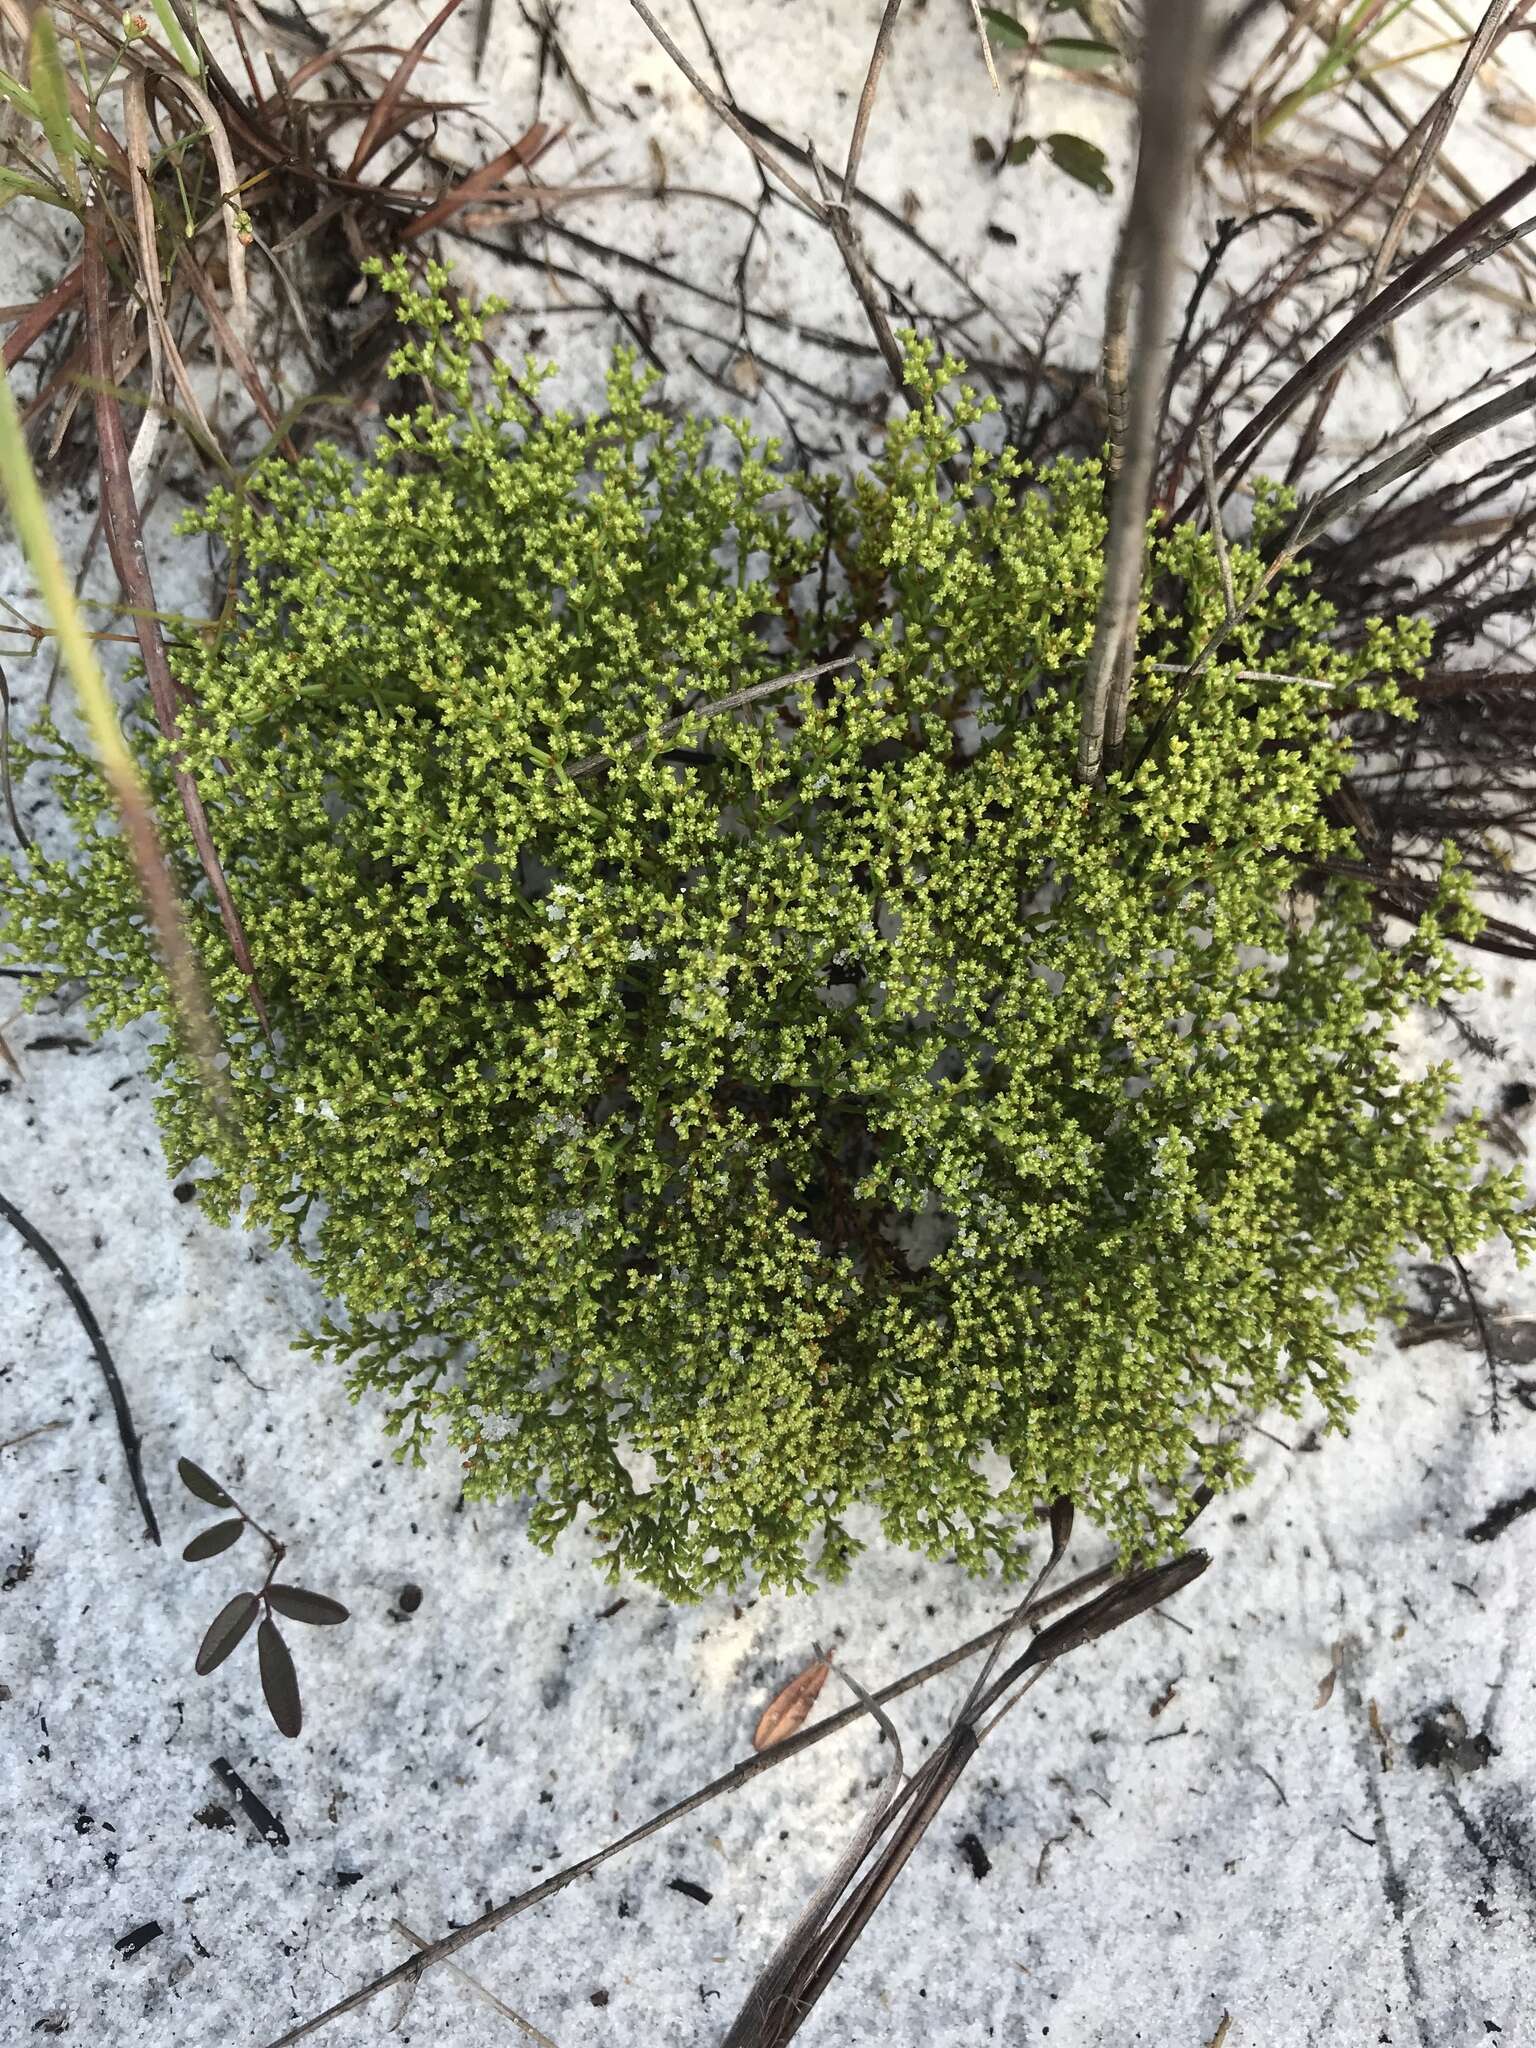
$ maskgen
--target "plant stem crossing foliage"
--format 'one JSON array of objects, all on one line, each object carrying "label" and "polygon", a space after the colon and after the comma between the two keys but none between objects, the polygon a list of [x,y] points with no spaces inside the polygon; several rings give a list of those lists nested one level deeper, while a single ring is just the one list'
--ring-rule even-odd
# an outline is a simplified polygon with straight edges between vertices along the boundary
[{"label": "plant stem crossing foliage", "polygon": [[[1299,565],[1264,580],[1265,524],[1228,565],[1255,600],[1229,629],[1213,540],[1178,527],[1145,560],[1124,768],[1093,790],[1076,781],[1081,685],[1103,578],[1103,478],[1093,462],[1028,475],[948,364],[908,347],[908,401],[868,474],[850,482],[786,475],[740,426],[669,418],[625,360],[597,417],[536,410],[532,369],[471,384],[484,318],[390,271],[409,332],[393,368],[429,388],[360,467],[331,447],[214,496],[197,523],[230,550],[236,598],[216,633],[171,650],[189,704],[177,748],[205,798],[274,1025],[263,1038],[171,791],[172,759],[147,717],[135,735],[157,787],[229,1061],[230,1118],[213,1118],[176,1039],[159,1056],[168,1153],[207,1159],[204,1206],[263,1226],[313,1264],[340,1306],[309,1341],[386,1402],[404,1450],[442,1426],[461,1449],[470,1493],[530,1492],[534,1536],[549,1542],[583,1510],[610,1563],[679,1596],[759,1573],[790,1587],[847,1563],[857,1507],[920,1550],[1014,1568],[1039,1502],[1068,1496],[1138,1556],[1171,1542],[1198,1488],[1240,1478],[1239,1424],[1268,1404],[1348,1416],[1347,1362],[1394,1293],[1398,1249],[1464,1250],[1501,1227],[1530,1242],[1516,1177],[1484,1170],[1474,1127],[1441,1128],[1449,1074],[1404,1077],[1392,1041],[1404,1007],[1466,985],[1448,942],[1473,924],[1455,866],[1404,945],[1383,944],[1359,884],[1322,880],[1302,916],[1289,895],[1343,848],[1323,809],[1350,764],[1342,714],[1397,705],[1426,648],[1416,624],[1378,625],[1343,649]],[[74,858],[21,853],[0,901],[0,951],[86,981],[101,1024],[167,1008],[166,985],[96,764],[46,726],[32,737],[75,825]],[[720,711],[720,699],[826,661],[842,665]],[[1220,626],[1220,657],[1186,673]]]}]

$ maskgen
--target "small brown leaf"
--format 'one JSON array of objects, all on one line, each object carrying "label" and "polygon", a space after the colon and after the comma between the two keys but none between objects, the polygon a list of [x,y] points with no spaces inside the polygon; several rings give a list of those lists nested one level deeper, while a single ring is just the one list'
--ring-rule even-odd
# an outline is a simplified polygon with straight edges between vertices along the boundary
[{"label": "small brown leaf", "polygon": [[346,1622],[350,1612],[340,1603],[329,1597],[288,1585],[274,1583],[267,1588],[270,1607],[291,1619],[311,1625],[330,1626]]},{"label": "small brown leaf", "polygon": [[184,1561],[191,1562],[203,1561],[221,1553],[240,1539],[246,1525],[242,1516],[216,1524],[196,1535],[185,1547],[182,1554]]},{"label": "small brown leaf", "polygon": [[1330,1668],[1319,1683],[1317,1695],[1314,1704],[1314,1711],[1321,1709],[1328,1704],[1332,1697],[1338,1672],[1343,1661],[1344,1645],[1341,1640],[1332,1647]]},{"label": "small brown leaf", "polygon": [[269,1615],[263,1617],[258,1633],[258,1655],[263,1694],[279,1732],[290,1739],[298,1736],[302,1725],[302,1712],[295,1670],[287,1647]]},{"label": "small brown leaf", "polygon": [[256,1618],[261,1603],[255,1593],[247,1591],[238,1594],[231,1599],[210,1624],[197,1654],[194,1667],[198,1675],[207,1675],[226,1659],[243,1638]]},{"label": "small brown leaf", "polygon": [[762,1714],[753,1736],[753,1748],[763,1752],[791,1736],[803,1725],[823,1688],[831,1668],[829,1661],[818,1660],[789,1681],[774,1697]]}]

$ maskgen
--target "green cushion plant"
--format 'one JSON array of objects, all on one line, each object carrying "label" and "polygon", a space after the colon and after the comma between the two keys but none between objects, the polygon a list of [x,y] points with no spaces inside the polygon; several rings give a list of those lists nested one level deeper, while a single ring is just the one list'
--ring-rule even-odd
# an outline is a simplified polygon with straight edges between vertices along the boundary
[{"label": "green cushion plant", "polygon": [[[584,1508],[608,1560],[678,1597],[758,1574],[783,1587],[841,1569],[857,1545],[847,1514],[867,1503],[891,1539],[980,1568],[1016,1566],[1042,1500],[1068,1494],[1134,1554],[1167,1545],[1198,1488],[1240,1478],[1242,1421],[1267,1406],[1348,1416],[1348,1360],[1394,1297],[1399,1251],[1532,1238],[1516,1176],[1485,1170],[1474,1125],[1445,1123],[1449,1070],[1405,1079],[1391,1037],[1406,1008],[1469,984],[1447,943],[1475,922],[1451,861],[1435,909],[1393,946],[1347,879],[1294,893],[1342,845],[1322,806],[1349,766],[1341,709],[1396,706],[1427,645],[1413,621],[1341,650],[1300,566],[1276,581],[1195,686],[1176,675],[1224,615],[1213,545],[1188,527],[1151,544],[1127,768],[1091,793],[1074,781],[1078,685],[1093,626],[1105,523],[1099,466],[1062,461],[1040,473],[971,444],[986,407],[914,344],[907,412],[854,483],[788,474],[736,424],[670,419],[626,359],[593,418],[539,410],[537,373],[495,366],[487,399],[471,383],[483,318],[389,272],[409,334],[394,367],[426,381],[429,402],[388,424],[363,465],[328,446],[294,466],[273,458],[191,522],[229,551],[232,600],[217,628],[172,650],[189,706],[184,755],[203,793],[275,1030],[264,1040],[178,815],[163,745],[137,722],[227,1050],[228,1115],[215,1117],[173,1023],[155,1055],[166,1150],[216,1217],[260,1225],[315,1268],[338,1313],[304,1341],[344,1363],[353,1394],[381,1393],[404,1449],[445,1425],[474,1495],[533,1494],[532,1533],[548,1542]],[[82,981],[102,1027],[169,1008],[132,872],[94,761],[46,723],[31,738],[73,826],[65,856],[16,855],[0,896],[0,952]],[[734,709],[675,715],[821,657],[859,651],[845,668]],[[1251,588],[1260,555],[1235,547],[1233,574]]]}]

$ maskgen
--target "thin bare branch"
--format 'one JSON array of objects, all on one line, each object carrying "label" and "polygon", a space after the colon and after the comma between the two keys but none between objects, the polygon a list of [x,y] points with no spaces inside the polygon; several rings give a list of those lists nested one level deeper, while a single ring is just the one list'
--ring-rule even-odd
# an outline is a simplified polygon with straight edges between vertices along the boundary
[{"label": "thin bare branch", "polygon": [[[1385,230],[1375,248],[1360,298],[1369,301],[1387,278],[1402,240],[1438,162],[1441,149],[1471,85],[1501,34],[1513,0],[1491,0],[1476,33],[1470,38],[1454,77],[1414,130],[1412,139],[1418,142],[1417,154]],[[1324,420],[1345,372],[1340,364],[1319,393],[1288,472],[1292,480],[1302,474],[1316,448]],[[1522,0],[1520,11],[1525,12],[1531,0]]]},{"label": "thin bare branch", "polygon": [[763,167],[789,193],[819,219],[825,219],[826,210],[822,202],[812,195],[749,130],[736,112],[709,84],[692,64],[643,0],[631,0],[631,4],[662,47],[688,80]]},{"label": "thin bare branch", "polygon": [[1082,692],[1082,718],[1077,769],[1079,781],[1096,785],[1118,747],[1134,650],[1164,376],[1164,355],[1172,322],[1174,288],[1206,46],[1204,0],[1162,0],[1157,33],[1144,39],[1138,167],[1125,231],[1123,264],[1136,298],[1125,456],[1111,504],[1103,584]]},{"label": "thin bare branch", "polygon": [[1209,527],[1217,555],[1227,621],[1230,626],[1236,623],[1238,612],[1220,499],[1215,475],[1213,438],[1209,426],[1202,424],[1197,431],[1197,443],[1206,497]]},{"label": "thin bare branch", "polygon": [[143,1473],[140,1440],[123,1384],[95,1315],[79,1283],[58,1252],[16,1205],[0,1192],[0,1219],[7,1223],[57,1280],[75,1313],[105,1381],[132,1488],[143,1519],[146,1537],[157,1546],[161,1541],[157,1520],[148,1494]]},{"label": "thin bare branch", "polygon": [[[376,1978],[269,2044],[269,2048],[289,2048],[398,1984],[417,1981],[425,1969],[457,1953],[477,1939],[545,1901],[611,1859],[629,1850],[689,1813],[744,1786],[762,1772],[776,1767],[856,1722],[875,1705],[884,1705],[988,1649],[998,1637],[1015,1626],[1012,1612],[1003,1622],[872,1694],[870,1707],[860,1701],[747,1759],[601,1849],[449,1934],[428,1950]],[[1038,1618],[1067,1606],[1117,1577],[1117,1566],[1108,1562],[1035,1602],[1029,1618]]]},{"label": "thin bare branch", "polygon": [[[557,2048],[557,2044],[544,2032],[451,1959],[446,1965],[450,1972],[493,2009],[511,2021],[526,2036],[544,2048]],[[426,1951],[432,1945],[399,1918],[393,1918],[390,1923],[392,1929],[419,1951]]]},{"label": "thin bare branch", "polygon": [[857,188],[857,177],[880,78],[903,0],[886,0],[857,109],[842,181],[842,205],[848,207]]},{"label": "thin bare branch", "polygon": [[[748,686],[715,700],[693,708],[665,721],[658,730],[658,736],[664,740],[672,737],[692,719],[709,717],[740,708],[797,685],[845,668],[861,657],[850,654]],[[564,771],[574,780],[610,764],[614,757],[606,752],[583,758]],[[651,742],[649,733],[636,736],[629,746],[638,750]]]},{"label": "thin bare branch", "polygon": [[[128,485],[128,453],[119,404],[109,375],[106,261],[94,209],[87,219],[86,288],[105,531],[115,571],[127,599],[157,721],[173,750],[178,738],[176,686],[169,667],[151,576],[147,564],[138,509]],[[263,1032],[270,1036],[270,1028],[243,927],[218,858],[203,803],[192,777],[177,759],[173,765],[174,778],[198,856]],[[180,962],[173,953],[166,964],[174,977],[182,981],[188,1025],[213,1030],[191,958]],[[174,944],[181,925],[172,910],[166,943]],[[212,1044],[203,1053],[211,1068]]]}]

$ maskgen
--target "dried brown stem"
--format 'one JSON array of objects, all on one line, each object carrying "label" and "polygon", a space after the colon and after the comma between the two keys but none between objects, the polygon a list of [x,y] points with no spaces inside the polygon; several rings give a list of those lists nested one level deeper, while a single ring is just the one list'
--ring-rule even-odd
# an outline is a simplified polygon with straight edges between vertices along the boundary
[{"label": "dried brown stem", "polygon": [[[1285,419],[1344,362],[1415,303],[1510,242],[1530,232],[1536,220],[1501,229],[1502,216],[1536,191],[1536,166],[1530,167],[1403,269],[1325,345],[1313,353],[1221,452],[1215,465],[1225,493],[1230,490]],[[1175,524],[1190,517],[1195,500],[1192,496],[1175,514]]]},{"label": "dried brown stem", "polygon": [[[1455,75],[1416,128],[1411,139],[1418,141],[1417,154],[1385,231],[1376,246],[1361,296],[1368,301],[1380,288],[1391,269],[1400,244],[1436,166],[1442,146],[1469,89],[1498,38],[1510,11],[1511,0],[1491,0],[1478,29],[1469,41]],[[1289,470],[1291,481],[1303,474],[1315,451],[1326,415],[1344,374],[1342,365],[1334,371],[1318,395]],[[1519,12],[1525,12],[1531,0],[1522,0]]]},{"label": "dried brown stem", "polygon": [[1215,477],[1213,439],[1209,427],[1202,424],[1197,431],[1197,443],[1207,503],[1209,527],[1217,555],[1223,594],[1225,613],[1229,625],[1236,623],[1238,611],[1220,501]]},{"label": "dried brown stem", "polygon": [[732,106],[715,91],[692,64],[643,0],[631,0],[631,4],[662,47],[688,80],[767,172],[793,197],[819,219],[825,219],[826,207],[801,184],[751,132]]},{"label": "dried brown stem", "polygon": [[856,112],[842,182],[842,205],[847,208],[857,187],[857,176],[880,79],[903,0],[886,0]]},{"label": "dried brown stem", "polygon": [[[109,324],[107,266],[94,205],[86,222],[85,283],[92,361],[105,534],[115,570],[129,607],[156,718],[165,739],[175,749],[179,737],[176,692],[159,623],[157,603],[145,553],[139,514],[128,480],[128,450],[107,351]],[[219,860],[201,797],[190,775],[177,759],[172,772],[202,869],[212,891],[235,960],[247,983],[250,998],[264,1033],[270,1036],[270,1027],[242,925]],[[196,1022],[200,1006],[204,1015],[195,1028],[212,1031],[192,957],[180,962],[172,955],[166,965],[185,985],[189,1022]],[[161,938],[172,946],[181,922],[173,910]],[[174,906],[174,896],[161,861],[166,894]],[[203,1049],[211,1065],[212,1044]]]},{"label": "dried brown stem", "polygon": [[[425,1969],[459,1952],[470,1943],[563,1890],[572,1883],[691,1812],[748,1784],[751,1780],[853,1724],[878,1705],[883,1705],[989,1648],[997,1638],[1015,1626],[1012,1613],[1003,1622],[872,1694],[868,1706],[861,1700],[744,1761],[608,1845],[449,1934],[421,1954],[383,1974],[269,2044],[269,2048],[287,2048],[402,1982],[416,1982]],[[1035,1602],[1030,1619],[1054,1612],[1116,1578],[1117,1566],[1108,1562]]]},{"label": "dried brown stem", "polygon": [[1172,321],[1173,294],[1198,103],[1203,80],[1206,24],[1203,0],[1163,0],[1157,33],[1144,41],[1138,166],[1120,259],[1136,299],[1124,460],[1112,497],[1103,583],[1081,697],[1082,715],[1077,771],[1079,781],[1095,785],[1119,749],[1134,650],[1164,376],[1164,354]]},{"label": "dried brown stem", "polygon": [[98,1322],[79,1283],[53,1246],[14,1204],[0,1192],[0,1220],[6,1221],[56,1278],[75,1313],[100,1368],[106,1384],[134,1495],[141,1511],[147,1537],[153,1544],[160,1545],[160,1533],[143,1475],[140,1441],[121,1379]]}]

